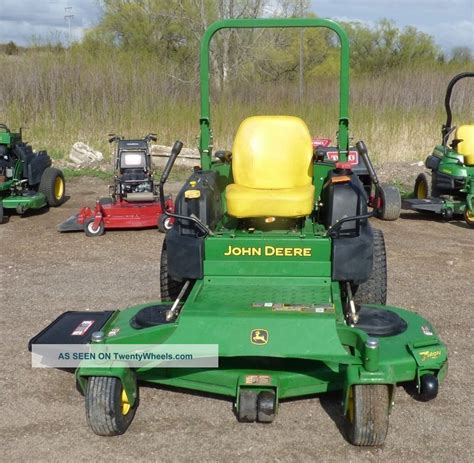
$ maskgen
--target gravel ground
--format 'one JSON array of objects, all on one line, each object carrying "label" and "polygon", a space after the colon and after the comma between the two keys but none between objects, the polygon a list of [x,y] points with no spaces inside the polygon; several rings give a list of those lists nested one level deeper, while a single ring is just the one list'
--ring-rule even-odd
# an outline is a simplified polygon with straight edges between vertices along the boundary
[{"label": "gravel ground", "polygon": [[450,358],[450,371],[437,399],[430,403],[415,402],[401,386],[396,390],[396,402],[386,443],[382,448],[370,449],[356,448],[347,443],[341,434],[338,394],[311,397],[282,403],[276,420],[272,425],[238,424],[233,414],[231,400],[153,387],[141,387],[141,405],[128,432],[123,436],[108,438],[95,436],[86,425],[83,399],[76,390],[72,375],[59,370],[32,370],[27,349],[28,339],[65,310],[92,310],[115,309],[159,298],[159,255],[163,236],[155,230],[110,232],[99,238],[87,238],[83,233],[58,234],[55,226],[85,204],[93,204],[97,192],[106,196],[106,184],[98,179],[78,178],[68,184],[70,200],[60,208],[24,217],[14,216],[0,228],[1,243],[2,319],[0,326],[1,359],[0,388],[4,398],[0,404],[1,453],[3,461],[223,461],[251,460],[266,461],[411,461],[471,461],[474,452],[472,406],[473,324],[472,297],[467,283],[474,261],[473,233],[462,221],[446,223],[406,212],[394,223],[373,222],[385,232],[389,264],[389,303],[415,310],[430,319],[448,346]]}]

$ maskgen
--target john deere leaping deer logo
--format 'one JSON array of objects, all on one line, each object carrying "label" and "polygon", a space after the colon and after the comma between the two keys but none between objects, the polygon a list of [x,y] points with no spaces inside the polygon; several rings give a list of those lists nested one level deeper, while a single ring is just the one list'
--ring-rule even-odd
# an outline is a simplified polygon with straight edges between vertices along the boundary
[{"label": "john deere leaping deer logo", "polygon": [[267,330],[263,329],[253,329],[251,333],[251,342],[254,344],[259,345],[263,345],[268,343],[269,335]]}]

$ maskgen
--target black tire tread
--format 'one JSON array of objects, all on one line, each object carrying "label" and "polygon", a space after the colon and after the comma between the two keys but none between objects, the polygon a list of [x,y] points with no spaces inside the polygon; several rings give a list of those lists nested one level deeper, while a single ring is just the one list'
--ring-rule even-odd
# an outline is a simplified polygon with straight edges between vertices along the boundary
[{"label": "black tire tread", "polygon": [[90,427],[95,434],[103,436],[113,436],[123,434],[127,429],[131,423],[135,414],[139,399],[125,416],[121,414],[120,393],[121,395],[121,383],[119,379],[114,377],[89,377],[85,398],[86,419]]},{"label": "black tire tread", "polygon": [[389,417],[389,386],[380,384],[374,385],[356,385],[352,386],[353,390],[354,412],[354,420],[352,424],[347,418],[348,432],[348,439],[353,445],[364,446],[381,446],[384,442],[388,431]]},{"label": "black tire tread", "polygon": [[[45,169],[42,175],[39,187],[39,191],[45,195],[48,205],[52,207],[56,207],[61,205],[65,200],[65,185],[64,176],[61,170],[54,168],[50,167]],[[62,197],[58,199],[55,196],[54,190],[54,186],[55,180],[58,176],[62,178],[64,185],[64,191]]]},{"label": "black tire tread", "polygon": [[418,189],[418,185],[422,182],[426,183],[427,198],[430,198],[432,195],[431,180],[425,172],[421,172],[423,173],[418,174],[415,181],[413,195],[414,193],[414,198],[419,199],[425,199],[423,198],[419,198],[417,194]]},{"label": "black tire tread", "polygon": [[168,274],[168,263],[167,252],[165,243],[164,242],[161,253],[160,266],[160,294],[161,300],[166,301],[174,301],[179,294],[185,282],[180,282],[172,279]]},{"label": "black tire tread", "polygon": [[158,228],[160,232],[165,233],[169,231],[169,230],[170,229],[166,228],[165,223],[168,218],[169,217],[165,214],[161,214],[159,217],[158,222]]},{"label": "black tire tread", "polygon": [[258,413],[257,409],[258,405],[258,395],[256,391],[243,389],[240,392],[239,408],[237,412],[237,417],[239,422],[247,423],[256,421],[257,419]]},{"label": "black tire tread", "polygon": [[369,304],[380,304],[385,305],[387,298],[387,267],[385,243],[383,233],[380,229],[372,228],[374,250],[372,271],[369,280],[353,288],[355,303],[360,305]]},{"label": "black tire tread", "polygon": [[388,221],[394,221],[398,219],[400,215],[401,209],[401,196],[398,188],[392,185],[381,185],[382,207],[378,212],[378,216],[381,220]]}]

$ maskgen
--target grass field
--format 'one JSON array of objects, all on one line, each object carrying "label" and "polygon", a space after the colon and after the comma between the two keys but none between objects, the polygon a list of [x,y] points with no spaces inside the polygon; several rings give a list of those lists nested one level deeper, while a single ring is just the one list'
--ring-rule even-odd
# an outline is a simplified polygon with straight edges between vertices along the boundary
[{"label": "grass field", "polygon": [[[197,145],[199,110],[199,89],[196,71],[190,71],[189,82],[175,81],[152,59],[141,60],[131,55],[96,57],[82,53],[41,51],[17,56],[0,56],[2,75],[0,82],[0,122],[5,122],[13,129],[24,126],[26,139],[37,149],[47,149],[55,159],[66,157],[72,143],[82,141],[109,155],[110,149],[106,141],[108,133],[115,132],[131,137],[144,135],[150,131],[157,132],[161,143],[171,145],[175,139],[182,139],[189,148]],[[423,159],[440,136],[440,127],[445,118],[443,106],[445,88],[450,78],[462,69],[439,65],[433,68],[394,72],[380,77],[356,76],[351,80],[351,132],[354,142],[364,138],[376,163]],[[212,116],[216,148],[229,148],[239,122],[246,116],[256,114],[292,114],[305,118],[313,135],[334,137],[337,126],[338,76],[306,82],[305,99],[300,105],[296,83],[261,84],[255,83],[235,83],[213,97]],[[468,89],[470,82],[462,82],[454,94],[455,122],[473,122],[474,93]]]}]

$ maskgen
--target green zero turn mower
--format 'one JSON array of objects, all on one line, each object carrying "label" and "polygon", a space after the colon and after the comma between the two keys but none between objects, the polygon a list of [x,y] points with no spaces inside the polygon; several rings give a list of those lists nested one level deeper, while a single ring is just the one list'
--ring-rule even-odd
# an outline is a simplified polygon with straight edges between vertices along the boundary
[{"label": "green zero turn mower", "polygon": [[5,124],[0,124],[0,223],[3,223],[4,209],[15,210],[20,215],[31,209],[38,209],[48,206],[59,206],[65,201],[65,183],[63,173],[58,169],[51,167],[52,162],[46,151],[33,151],[30,145],[22,141],[22,129],[17,133],[12,132]]},{"label": "green zero turn mower", "polygon": [[[407,209],[412,209],[420,212],[440,214],[445,220],[450,220],[456,215],[463,215],[468,226],[474,227],[474,124],[457,126],[452,125],[451,94],[456,83],[465,78],[474,77],[474,72],[464,72],[452,78],[448,85],[445,100],[447,119],[441,130],[442,136],[441,144],[436,146],[431,154],[425,159],[425,165],[430,174],[420,173],[416,179],[414,189],[414,198],[403,201],[402,208]],[[452,143],[448,143],[452,134]]]},{"label": "green zero turn mower", "polygon": [[[237,418],[243,422],[272,422],[281,400],[331,391],[341,390],[342,412],[346,418],[348,440],[355,445],[380,445],[385,441],[397,383],[412,383],[420,400],[434,399],[447,371],[447,352],[430,323],[415,313],[386,305],[386,260],[383,234],[369,225],[368,196],[348,161],[349,42],[345,31],[335,22],[323,19],[246,19],[218,21],[208,28],[201,43],[201,93],[200,142],[201,164],[186,182],[177,196],[173,228],[167,233],[161,255],[161,301],[110,312],[66,312],[30,341],[30,350],[42,344],[86,342],[109,349],[119,345],[144,344],[171,346],[178,344],[218,344],[218,368],[134,368],[112,362],[91,368],[82,364],[76,369],[76,380],[85,397],[87,421],[98,435],[122,434],[131,422],[138,405],[138,380],[232,397]],[[300,118],[287,116],[258,116],[245,119],[238,129],[232,150],[213,153],[209,95],[209,44],[216,31],[229,28],[273,28],[322,27],[335,31],[341,43],[340,112],[338,131],[339,161],[314,158],[308,128]],[[378,181],[363,142],[356,144],[377,192]],[[183,144],[176,142],[160,182],[161,198],[165,181]]]}]

